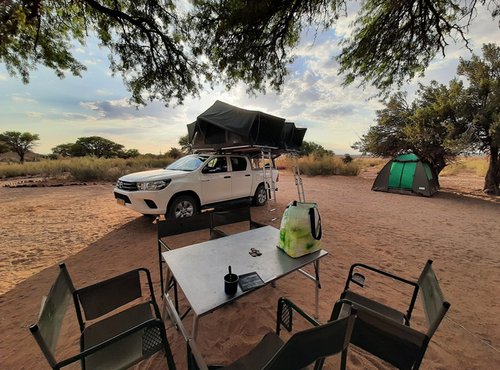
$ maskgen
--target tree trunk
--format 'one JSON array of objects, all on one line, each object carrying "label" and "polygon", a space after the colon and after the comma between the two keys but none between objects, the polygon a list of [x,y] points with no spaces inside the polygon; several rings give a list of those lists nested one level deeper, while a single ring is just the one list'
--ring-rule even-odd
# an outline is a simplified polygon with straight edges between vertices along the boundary
[{"label": "tree trunk", "polygon": [[500,195],[500,168],[499,147],[491,147],[490,150],[489,166],[485,177],[485,181],[483,191],[488,194],[493,195]]}]

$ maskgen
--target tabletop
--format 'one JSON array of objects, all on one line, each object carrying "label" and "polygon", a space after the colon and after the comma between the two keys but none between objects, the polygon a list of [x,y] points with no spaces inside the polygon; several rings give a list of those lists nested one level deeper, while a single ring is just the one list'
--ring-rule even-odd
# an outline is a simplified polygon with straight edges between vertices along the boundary
[{"label": "tabletop", "polygon": [[[265,285],[289,273],[297,270],[325,256],[327,252],[322,250],[297,258],[290,257],[278,247],[279,230],[271,226],[267,226],[251,230],[165,252],[162,255],[178,284],[182,289],[193,310],[197,316],[201,316],[212,311],[225,304],[251,291],[243,292],[239,286],[237,292],[234,296],[228,296],[224,291],[224,275],[228,273],[228,266],[232,266],[232,272],[239,275],[257,271]],[[258,249],[262,255],[253,258],[249,253],[252,248]]]}]

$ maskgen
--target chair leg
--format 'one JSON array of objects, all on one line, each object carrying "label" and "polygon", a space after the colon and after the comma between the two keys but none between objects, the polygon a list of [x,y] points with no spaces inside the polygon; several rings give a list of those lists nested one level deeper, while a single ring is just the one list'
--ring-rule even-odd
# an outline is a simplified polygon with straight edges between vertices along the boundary
[{"label": "chair leg", "polygon": [[346,349],[342,351],[341,358],[341,369],[344,370],[346,369],[347,355],[347,347]]},{"label": "chair leg", "polygon": [[314,370],[321,370],[323,367],[325,359],[324,358],[320,358],[322,359],[317,360],[314,367]]}]

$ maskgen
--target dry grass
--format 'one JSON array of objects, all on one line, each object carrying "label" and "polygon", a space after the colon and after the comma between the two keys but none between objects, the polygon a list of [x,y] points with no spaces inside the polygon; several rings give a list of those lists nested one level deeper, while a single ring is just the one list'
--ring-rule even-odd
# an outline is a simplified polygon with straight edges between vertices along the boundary
[{"label": "dry grass", "polygon": [[109,159],[89,157],[74,158],[54,160],[44,160],[36,162],[27,162],[22,165],[18,163],[0,163],[0,178],[10,178],[17,177],[36,176],[52,178],[64,178],[79,181],[116,181],[117,178],[125,174],[155,168],[163,168],[174,160],[169,157],[157,157],[142,156],[132,159]]},{"label": "dry grass", "polygon": [[481,177],[485,176],[487,171],[489,162],[487,157],[460,157],[453,163],[447,166],[440,174],[440,176],[452,176],[457,175],[463,173],[470,173]]}]

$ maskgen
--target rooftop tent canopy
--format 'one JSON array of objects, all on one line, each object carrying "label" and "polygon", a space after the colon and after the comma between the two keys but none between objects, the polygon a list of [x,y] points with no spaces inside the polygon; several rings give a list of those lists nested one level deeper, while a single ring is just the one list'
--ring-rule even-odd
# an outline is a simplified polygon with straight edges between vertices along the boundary
[{"label": "rooftop tent canopy", "polygon": [[285,122],[285,125],[283,129],[282,143],[285,149],[290,150],[295,150],[299,149],[302,144],[305,133],[307,129],[305,128],[297,128],[293,122]]},{"label": "rooftop tent canopy", "polygon": [[218,149],[245,146],[262,146],[280,149],[295,149],[301,146],[306,129],[296,128],[294,123],[284,121],[285,119],[257,111],[251,111],[236,107],[217,100],[211,107],[197,117],[196,121],[188,125],[188,133],[189,141],[194,149]]}]

